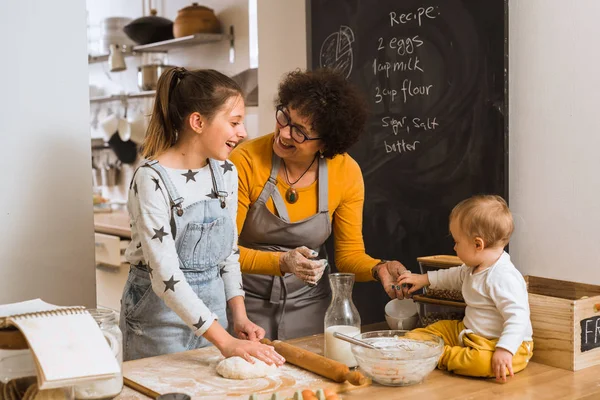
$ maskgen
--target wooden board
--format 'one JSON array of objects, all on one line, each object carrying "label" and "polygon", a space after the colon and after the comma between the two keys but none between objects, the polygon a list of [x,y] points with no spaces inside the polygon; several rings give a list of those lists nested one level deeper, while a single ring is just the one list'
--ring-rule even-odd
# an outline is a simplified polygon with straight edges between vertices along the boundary
[{"label": "wooden board", "polygon": [[[292,397],[296,390],[310,389],[315,390],[320,388],[333,390],[341,393],[367,386],[356,387],[347,383],[339,384],[325,378],[286,363],[279,370],[277,375],[264,378],[243,380],[233,380],[220,377],[215,370],[216,364],[223,358],[218,350],[214,347],[126,362],[123,366],[124,376],[161,394],[172,392],[181,392],[189,394],[193,398],[200,398],[208,400],[235,399],[246,399],[254,392],[264,397],[268,394],[277,392],[282,396]],[[322,355],[322,347],[323,339],[322,334],[305,338],[289,341],[290,343]]]},{"label": "wooden board", "polygon": [[126,210],[113,210],[113,213],[100,213],[94,214],[94,224],[95,232],[118,236],[131,239],[130,219]]},{"label": "wooden board", "polygon": [[461,265],[463,264],[459,257],[451,255],[435,255],[429,256],[418,257],[417,260],[420,264],[424,264],[432,266],[436,266],[442,268],[448,268]]},{"label": "wooden board", "polygon": [[[340,396],[344,400],[384,399],[389,400],[423,399],[432,400],[463,400],[467,399],[510,400],[536,399],[551,400],[600,400],[600,364],[574,373],[567,370],[537,363],[532,361],[525,370],[517,374],[505,384],[498,383],[493,379],[478,379],[460,376],[439,370],[434,370],[421,384],[405,387],[388,387],[376,384],[350,391]],[[323,339],[321,335],[289,341],[291,343],[321,354]],[[125,386],[116,400],[148,400],[149,398]],[[387,329],[387,324],[383,322],[378,324],[363,326],[362,332]],[[131,365],[140,361],[130,361],[123,364],[127,375]],[[258,396],[260,400],[267,400],[271,396],[265,395]],[[157,366],[160,375],[168,375]],[[247,397],[239,396],[238,400],[246,400]],[[294,390],[304,389],[299,384]]]}]

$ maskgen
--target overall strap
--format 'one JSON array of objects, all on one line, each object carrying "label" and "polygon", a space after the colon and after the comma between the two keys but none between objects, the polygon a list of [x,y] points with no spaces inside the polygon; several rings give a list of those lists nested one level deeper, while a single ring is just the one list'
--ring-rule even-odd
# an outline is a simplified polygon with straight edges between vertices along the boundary
[{"label": "overall strap", "polygon": [[184,199],[178,193],[166,170],[159,164],[157,160],[152,160],[143,165],[142,167],[150,168],[156,172],[165,185],[169,199],[171,211],[171,220],[170,222],[173,239],[176,239],[176,234],[175,213],[179,216],[183,215],[183,210],[181,206]]},{"label": "overall strap", "polygon": [[207,159],[209,166],[213,185],[213,189],[215,198],[218,198],[221,204],[221,208],[225,208],[226,204],[225,199],[229,196],[225,186],[223,173],[217,161],[211,158]]}]

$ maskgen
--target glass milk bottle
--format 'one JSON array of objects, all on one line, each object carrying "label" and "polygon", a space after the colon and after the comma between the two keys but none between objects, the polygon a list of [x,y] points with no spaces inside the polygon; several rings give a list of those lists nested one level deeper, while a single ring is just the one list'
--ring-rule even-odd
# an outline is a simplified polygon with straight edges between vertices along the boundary
[{"label": "glass milk bottle", "polygon": [[334,273],[329,275],[330,284],[332,291],[332,301],[326,312],[324,321],[325,335],[325,344],[324,353],[325,357],[338,361],[345,364],[350,367],[356,367],[357,363],[351,351],[351,344],[342,340],[338,339],[333,336],[334,332],[338,332],[353,337],[360,334],[360,327],[361,323],[360,316],[352,300],[352,290],[355,278],[354,273]]}]

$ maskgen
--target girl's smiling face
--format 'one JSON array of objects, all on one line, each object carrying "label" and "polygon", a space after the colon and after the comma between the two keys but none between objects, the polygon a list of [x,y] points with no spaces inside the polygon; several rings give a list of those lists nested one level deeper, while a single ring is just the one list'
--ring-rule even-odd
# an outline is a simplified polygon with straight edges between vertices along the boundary
[{"label": "girl's smiling face", "polygon": [[209,123],[205,121],[206,125],[201,134],[201,138],[208,157],[222,161],[228,158],[231,152],[239,142],[247,136],[243,123],[245,115],[245,104],[243,99],[239,96],[235,96],[228,99],[224,106],[217,113]]}]

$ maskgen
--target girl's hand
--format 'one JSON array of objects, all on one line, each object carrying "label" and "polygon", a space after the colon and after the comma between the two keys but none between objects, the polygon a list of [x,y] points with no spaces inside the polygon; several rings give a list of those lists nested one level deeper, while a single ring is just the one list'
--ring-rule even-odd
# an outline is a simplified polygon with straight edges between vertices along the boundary
[{"label": "girl's hand", "polygon": [[512,365],[512,361],[513,357],[512,353],[505,349],[497,346],[492,358],[492,370],[495,374],[496,380],[506,382],[506,370],[508,369],[509,374],[512,378],[514,375]]},{"label": "girl's hand", "polygon": [[409,295],[422,288],[430,284],[427,274],[416,274],[406,273],[408,274],[403,274],[398,277],[397,284],[400,286],[404,284],[410,286],[408,290]]},{"label": "girl's hand", "polygon": [[252,341],[258,341],[264,338],[265,334],[265,330],[251,321],[247,317],[243,317],[238,319],[234,319],[233,328],[235,333],[239,339],[247,340]]},{"label": "girl's hand", "polygon": [[246,340],[242,340],[231,337],[219,348],[223,356],[228,357],[239,356],[254,365],[254,361],[251,356],[256,358],[264,362],[269,365],[281,366],[285,363],[285,359],[275,351],[275,349],[271,346],[266,345],[259,342],[254,342]]}]

